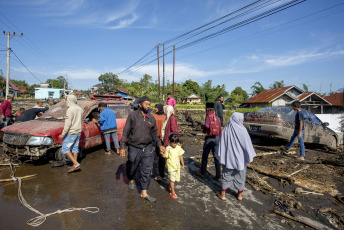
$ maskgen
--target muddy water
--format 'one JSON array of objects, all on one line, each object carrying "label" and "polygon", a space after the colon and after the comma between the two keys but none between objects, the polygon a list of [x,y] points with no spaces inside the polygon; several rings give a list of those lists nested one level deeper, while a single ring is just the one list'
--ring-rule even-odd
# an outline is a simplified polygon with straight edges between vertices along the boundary
[{"label": "muddy water", "polygon": [[[73,207],[79,208],[92,206],[101,208],[99,213],[93,214],[81,211],[77,211],[48,217],[46,221],[37,229],[230,229],[289,229],[288,225],[281,223],[281,218],[263,218],[264,214],[272,213],[273,205],[273,199],[247,188],[244,194],[244,201],[237,201],[233,195],[227,194],[227,201],[220,200],[215,195],[221,188],[221,184],[213,180],[210,174],[204,179],[200,179],[195,175],[199,170],[187,155],[200,150],[191,147],[186,149],[186,160],[187,170],[182,175],[181,182],[176,185],[176,193],[180,196],[179,200],[173,200],[166,191],[167,181],[160,184],[152,180],[149,191],[150,195],[156,197],[157,202],[152,204],[142,200],[137,190],[129,191],[127,187],[127,180],[125,170],[125,160],[116,155],[106,156],[103,150],[98,150],[88,153],[86,157],[82,162],[82,171],[71,174],[66,173],[68,167],[52,168],[47,164],[37,166],[28,164],[17,167],[16,176],[21,176],[37,174],[34,178],[23,181],[22,191],[25,199],[33,207],[43,213],[49,213]],[[18,185],[15,181],[0,184],[0,229],[28,229],[26,221],[38,215],[21,205],[17,193]],[[9,178],[9,170],[1,165],[0,178]]]}]

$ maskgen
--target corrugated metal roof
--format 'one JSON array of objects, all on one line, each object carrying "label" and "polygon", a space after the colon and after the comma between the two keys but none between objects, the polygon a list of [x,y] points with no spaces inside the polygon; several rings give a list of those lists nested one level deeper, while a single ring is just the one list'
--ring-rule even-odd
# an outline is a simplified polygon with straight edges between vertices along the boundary
[{"label": "corrugated metal roof", "polygon": [[20,91],[20,89],[16,86],[10,81],[9,80],[9,84],[11,88],[15,91]]},{"label": "corrugated metal roof", "polygon": [[299,101],[301,101],[307,98],[313,94],[315,93],[313,92],[306,92],[308,93],[304,93],[300,95],[297,99]]},{"label": "corrugated metal roof", "polygon": [[323,97],[333,105],[343,106],[344,104],[344,93],[337,93],[333,94],[329,96],[328,96]]},{"label": "corrugated metal roof", "polygon": [[245,103],[268,103],[281,96],[286,93],[286,91],[296,86],[286,86],[288,87],[284,87],[276,89],[272,89],[266,90],[251,98],[244,102]]}]

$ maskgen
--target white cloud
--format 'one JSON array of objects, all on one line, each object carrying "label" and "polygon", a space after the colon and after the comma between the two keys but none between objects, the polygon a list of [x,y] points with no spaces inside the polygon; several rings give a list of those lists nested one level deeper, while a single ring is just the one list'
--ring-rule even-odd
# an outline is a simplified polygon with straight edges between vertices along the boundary
[{"label": "white cloud", "polygon": [[138,17],[134,12],[129,19],[125,19],[119,20],[121,21],[117,24],[119,25],[113,26],[107,26],[107,28],[112,30],[124,28],[129,26],[138,19]]}]

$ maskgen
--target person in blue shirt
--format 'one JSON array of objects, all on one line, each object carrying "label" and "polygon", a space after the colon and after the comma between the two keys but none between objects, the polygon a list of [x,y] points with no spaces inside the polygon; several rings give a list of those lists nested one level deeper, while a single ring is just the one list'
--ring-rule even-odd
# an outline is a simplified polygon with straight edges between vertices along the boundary
[{"label": "person in blue shirt", "polygon": [[298,101],[294,101],[292,104],[293,110],[296,111],[295,120],[295,125],[294,132],[292,136],[290,141],[286,147],[282,147],[282,150],[288,151],[292,146],[297,137],[300,148],[300,160],[305,160],[305,147],[303,139],[304,137],[304,116],[301,109],[301,103]]},{"label": "person in blue shirt", "polygon": [[106,150],[105,154],[110,155],[111,155],[111,147],[110,136],[111,136],[115,145],[116,153],[119,154],[119,144],[117,134],[117,128],[116,117],[114,111],[108,108],[107,107],[106,103],[101,102],[98,106],[98,107],[100,111],[98,122],[94,117],[93,120],[96,124],[100,125],[101,132],[104,134],[104,137],[106,145]]}]

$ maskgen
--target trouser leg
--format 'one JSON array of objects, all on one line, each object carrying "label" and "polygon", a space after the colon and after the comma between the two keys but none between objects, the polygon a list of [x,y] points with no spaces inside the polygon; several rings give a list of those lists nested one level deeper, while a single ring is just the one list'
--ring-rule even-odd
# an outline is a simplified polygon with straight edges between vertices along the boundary
[{"label": "trouser leg", "polygon": [[142,190],[148,190],[151,178],[150,175],[153,168],[154,156],[154,149],[152,145],[150,145],[146,147],[142,153],[140,171],[140,176],[139,180],[141,185]]},{"label": "trouser leg", "polygon": [[143,150],[130,146],[129,145],[128,152],[128,160],[126,164],[127,174],[127,176],[129,180],[133,180],[135,176],[137,169],[139,166],[141,161],[142,151]]},{"label": "trouser leg", "polygon": [[298,135],[299,130],[298,132],[298,130],[294,130],[294,132],[292,136],[290,141],[286,147],[288,149],[290,149],[292,146]]},{"label": "trouser leg", "polygon": [[304,157],[305,155],[305,147],[303,139],[304,135],[304,131],[302,131],[302,135],[301,138],[298,139],[298,141],[300,148],[300,155]]},{"label": "trouser leg", "polygon": [[154,178],[158,176],[159,174],[159,157],[160,153],[159,155],[160,152],[159,147],[158,149],[156,145],[155,148],[154,160],[153,167],[153,172],[152,174]]},{"label": "trouser leg", "polygon": [[117,131],[116,131],[112,133],[111,134],[112,138],[116,149],[119,149],[119,144],[117,135]]},{"label": "trouser leg", "polygon": [[201,174],[204,175],[206,174],[206,170],[208,161],[208,157],[211,150],[214,146],[214,139],[212,138],[206,137],[203,149],[202,159],[201,168]]},{"label": "trouser leg", "polygon": [[217,156],[218,155],[219,141],[219,136],[216,136],[215,140],[215,144],[213,148],[214,164],[215,162],[216,176],[214,177],[218,178],[221,178],[221,171],[220,164],[219,160]]},{"label": "trouser leg", "polygon": [[106,146],[106,150],[107,152],[111,150],[110,135],[111,134],[107,133],[103,135],[105,136],[104,137]]}]

